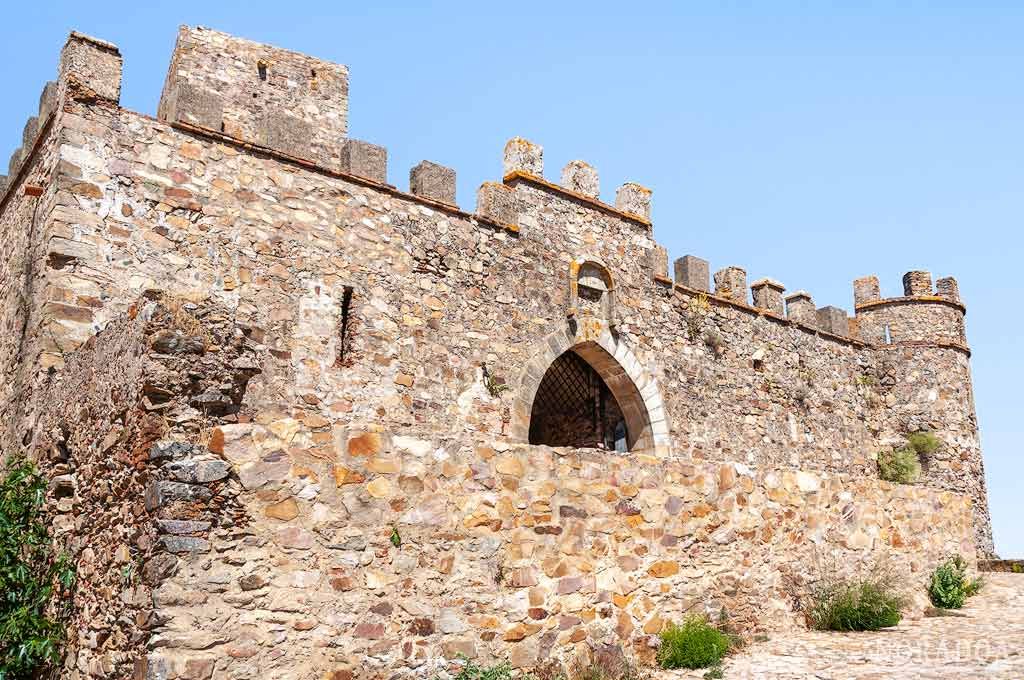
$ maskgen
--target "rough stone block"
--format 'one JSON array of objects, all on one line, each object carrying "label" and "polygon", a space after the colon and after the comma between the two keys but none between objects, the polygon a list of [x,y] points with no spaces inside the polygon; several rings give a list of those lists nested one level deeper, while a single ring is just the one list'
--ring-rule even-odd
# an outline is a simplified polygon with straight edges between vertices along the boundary
[{"label": "rough stone block", "polygon": [[657,277],[668,278],[668,253],[666,248],[660,245],[655,244],[651,252],[653,274]]},{"label": "rough stone block", "polygon": [[212,498],[212,492],[204,486],[172,481],[156,481],[150,483],[145,492],[145,503],[147,510],[151,511],[170,502],[197,502],[207,501]]},{"label": "rough stone block", "polygon": [[220,132],[223,125],[223,101],[220,96],[213,92],[186,82],[180,82],[168,93],[165,108],[162,112],[168,121],[185,123]]},{"label": "rough stone block", "polygon": [[802,290],[785,297],[787,318],[797,322],[813,326],[817,326],[817,318],[816,309],[812,298],[808,292]]},{"label": "rough stone block", "polygon": [[904,274],[903,279],[904,295],[909,297],[912,296],[929,296],[933,294],[931,276],[930,272],[924,271],[911,271]]},{"label": "rough stone block", "polygon": [[171,440],[160,440],[152,444],[149,454],[150,460],[169,459],[181,459],[201,451],[197,446],[188,442],[175,441]]},{"label": "rough stone block", "polygon": [[174,462],[166,467],[166,471],[172,479],[183,482],[203,484],[223,479],[228,476],[231,467],[225,460],[183,460]]},{"label": "rough stone block", "polygon": [[311,124],[283,111],[267,111],[260,122],[259,142],[269,148],[300,159],[311,159],[311,141],[315,131]]},{"label": "rough stone block", "polygon": [[40,95],[38,110],[38,117],[41,126],[47,121],[52,113],[56,110],[57,102],[58,84],[54,81],[48,81],[45,85]]},{"label": "rough stone block", "polygon": [[747,302],[747,272],[742,268],[734,266],[729,266],[718,271],[714,274],[715,294],[720,297],[726,298],[743,303]]},{"label": "rough stone block", "polygon": [[855,305],[859,305],[879,300],[881,298],[879,281],[876,276],[872,275],[853,280]]},{"label": "rough stone block", "polygon": [[951,277],[945,277],[936,280],[936,291],[937,295],[954,302],[961,302],[960,298],[958,284],[955,278]]},{"label": "rough stone block", "polygon": [[4,175],[0,175],[0,195],[6,191],[8,183],[8,176]]},{"label": "rough stone block", "polygon": [[211,522],[205,521],[168,519],[157,519],[156,522],[158,528],[161,533],[177,535],[185,535],[203,532],[211,529]]},{"label": "rough stone block", "polygon": [[562,186],[569,190],[595,199],[600,193],[598,172],[593,166],[581,160],[572,160],[562,169],[561,182]]},{"label": "rough stone block", "polygon": [[543,176],[543,147],[520,137],[515,137],[507,142],[504,151],[503,168],[506,175],[516,171],[538,176]]},{"label": "rough stone block", "polygon": [[687,255],[676,260],[674,264],[674,276],[677,284],[699,291],[709,291],[709,282],[710,270],[708,261],[691,255]]},{"label": "rough stone block", "polygon": [[649,220],[651,203],[651,190],[639,184],[629,182],[624,184],[616,191],[615,206],[618,210]]},{"label": "rough stone block", "polygon": [[387,152],[385,148],[360,140],[348,139],[341,150],[341,170],[346,173],[383,184],[387,183]]},{"label": "rough stone block", "polygon": [[818,309],[816,313],[817,325],[819,329],[832,334],[842,336],[849,336],[849,327],[848,316],[845,310],[832,306],[827,306]]},{"label": "rough stone block", "polygon": [[98,97],[118,103],[121,89],[122,71],[122,59],[118,48],[113,44],[72,31],[61,53],[59,71],[60,91],[65,91],[72,82],[91,91]]},{"label": "rough stone block", "polygon": [[196,537],[172,535],[166,535],[161,537],[161,542],[165,549],[172,553],[178,554],[187,553],[205,553],[210,551],[210,543],[205,539]]},{"label": "rough stone block", "polygon": [[410,170],[410,190],[413,194],[452,205],[456,205],[456,173],[453,169],[424,160]]},{"label": "rough stone block", "polygon": [[766,278],[762,278],[752,283],[751,288],[754,306],[781,316],[784,314],[784,303],[783,294],[785,290],[784,286],[780,282]]},{"label": "rough stone block", "polygon": [[31,150],[32,149],[39,130],[39,118],[33,116],[28,119],[24,125],[22,139],[22,147],[27,150]]},{"label": "rough stone block", "polygon": [[481,216],[505,225],[514,225],[518,224],[519,214],[518,203],[514,191],[505,185],[491,182],[484,182],[478,191],[476,213]]}]

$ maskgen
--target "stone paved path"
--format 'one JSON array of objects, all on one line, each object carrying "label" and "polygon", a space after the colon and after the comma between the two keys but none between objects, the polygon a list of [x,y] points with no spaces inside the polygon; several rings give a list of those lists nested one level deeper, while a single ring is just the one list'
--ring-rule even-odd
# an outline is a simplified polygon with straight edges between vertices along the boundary
[{"label": "stone paved path", "polygon": [[[960,616],[926,618],[902,623],[896,628],[873,633],[827,633],[810,631],[787,635],[752,645],[727,661],[724,668],[726,680],[768,680],[799,679],[856,680],[956,678],[961,679],[979,678],[1024,679],[1024,574],[990,573],[985,575],[987,583],[982,593],[968,601]],[[661,672],[658,679],[703,678],[703,672]]]}]

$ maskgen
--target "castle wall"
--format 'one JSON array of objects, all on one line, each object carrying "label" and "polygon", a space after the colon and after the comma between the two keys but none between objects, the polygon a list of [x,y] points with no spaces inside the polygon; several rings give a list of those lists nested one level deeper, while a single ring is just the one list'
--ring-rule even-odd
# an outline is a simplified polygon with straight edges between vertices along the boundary
[{"label": "castle wall", "polygon": [[[655,379],[667,413],[668,439],[664,450],[706,459],[851,472],[868,470],[878,428],[857,379],[873,364],[872,356],[854,341],[833,340],[740,306],[711,304],[692,339],[688,327],[690,293],[652,280],[650,230],[640,224],[593,211],[535,185],[514,188],[524,208],[517,233],[253,153],[122,111],[112,120],[83,111],[67,123],[104,132],[74,151],[99,168],[88,210],[107,216],[82,234],[98,244],[93,266],[107,275],[90,323],[101,324],[125,310],[146,288],[157,288],[190,300],[211,298],[233,309],[297,375],[295,384],[269,386],[268,406],[289,413],[297,404],[332,420],[382,424],[447,439],[475,431],[515,437],[510,419],[518,394],[515,388],[494,397],[483,387],[482,365],[513,388],[531,357],[547,349],[546,337],[566,330],[570,263],[580,254],[603,263],[616,277],[617,335]],[[345,287],[351,288],[350,314],[354,324],[345,361],[340,362],[340,319]],[[135,144],[108,158],[117,128],[135,129]],[[721,336],[718,351],[707,344],[709,332]]]},{"label": "castle wall", "polygon": [[[713,274],[700,258],[682,258],[670,280],[665,251],[652,240],[649,190],[628,182],[603,203],[596,169],[578,160],[568,165],[558,186],[545,180],[541,148],[517,138],[505,146],[503,182],[482,185],[473,214],[454,206],[454,171],[425,161],[411,171],[410,193],[385,185],[383,150],[351,139],[338,146],[339,166],[306,145],[307,136],[262,137],[264,113],[320,115],[306,104],[325,92],[291,77],[266,81],[273,90],[252,109],[245,95],[252,64],[274,49],[190,28],[181,33],[157,120],[118,107],[120,57],[111,45],[72,35],[59,79],[60,105],[45,142],[28,155],[43,186],[39,236],[24,236],[29,199],[11,192],[0,214],[11,259],[0,268],[5,324],[16,326],[27,313],[10,300],[29,289],[26,350],[5,341],[5,444],[54,442],[53,403],[68,404],[84,383],[55,383],[70,366],[77,376],[99,359],[110,372],[122,352],[127,366],[116,404],[97,391],[94,409],[58,427],[76,469],[51,468],[92,483],[101,478],[99,436],[121,428],[140,433],[133,450],[167,450],[126,476],[117,494],[145,492],[144,512],[122,497],[112,510],[160,549],[136,545],[143,562],[157,564],[150,583],[156,608],[129,645],[84,655],[82,674],[126,662],[149,636],[153,677],[208,678],[216,666],[241,679],[298,665],[324,672],[365,656],[374,667],[415,666],[459,653],[509,654],[521,666],[576,645],[614,639],[645,653],[646,638],[693,599],[712,612],[724,607],[747,630],[793,626],[800,617],[790,590],[805,588],[815,550],[846,562],[884,552],[915,579],[948,550],[989,555],[992,548],[963,320],[954,280],[942,279],[937,297],[926,272],[909,273],[905,298],[880,301],[874,278],[857,281],[855,318],[769,280],[755,281],[752,305],[744,269],[730,266]],[[568,349],[581,355],[610,387],[630,431],[630,453],[558,450],[527,446],[532,404],[548,366]],[[895,487],[878,481],[874,456],[919,429],[934,431],[944,444],[927,464],[924,485]],[[96,360],[87,356],[103,328],[122,329],[156,298],[177,301],[158,321]],[[343,139],[342,71],[335,72],[329,139]],[[307,62],[283,51],[267,66],[270,75]],[[105,512],[98,495],[67,511],[76,518]],[[143,419],[114,421],[125,408],[154,416],[161,426],[142,428]],[[214,488],[189,476],[212,461],[219,475]],[[107,554],[83,560],[93,574],[116,567]],[[84,542],[108,540],[97,527],[77,528]],[[211,99],[217,78],[238,83]],[[49,396],[52,384],[72,385],[60,398]],[[405,548],[388,542],[395,528]]]},{"label": "castle wall", "polygon": [[[522,175],[500,188],[512,198],[516,228],[422,201],[359,178],[317,171],[207,135],[178,129],[127,111],[81,107],[64,115],[64,124],[76,137],[62,152],[77,161],[74,202],[82,212],[105,217],[72,223],[77,240],[94,244],[92,259],[59,276],[67,284],[53,283],[68,307],[83,310],[80,322],[64,318],[54,336],[81,341],[150,287],[196,301],[209,298],[233,309],[296,375],[294,382],[268,384],[257,408],[268,418],[306,414],[333,422],[382,424],[396,430],[449,442],[477,432],[527,441],[529,405],[521,387],[528,363],[549,351],[549,337],[566,333],[571,290],[566,279],[574,261],[582,258],[602,263],[615,276],[615,336],[650,378],[650,395],[659,412],[650,443],[664,456],[874,475],[874,457],[894,427],[891,405],[875,398],[876,352],[855,339],[835,337],[734,298],[729,302],[713,296],[703,310],[696,291],[654,277],[658,252],[643,218],[599,206]],[[927,399],[916,406],[951,441],[974,437],[973,411],[953,423],[942,420]],[[949,353],[931,374],[936,386],[966,377],[957,354]],[[485,388],[484,367],[513,389],[494,396]],[[347,290],[349,324],[343,359],[340,329]],[[116,143],[123,130],[131,130],[132,145]],[[940,483],[956,474],[932,476]]]},{"label": "castle wall", "polygon": [[62,267],[81,250],[81,246],[66,238],[51,238],[50,215],[60,209],[58,192],[52,181],[60,158],[61,131],[52,123],[54,86],[50,83],[45,90],[40,105],[40,117],[31,118],[26,125],[23,143],[11,159],[7,177],[0,184],[0,282],[0,326],[3,330],[3,340],[0,344],[0,373],[3,377],[0,400],[0,440],[7,451],[18,445],[22,438],[14,435],[14,425],[25,417],[23,408],[33,393],[35,376],[53,364],[41,355],[44,346],[52,343],[48,330],[65,312],[59,298],[50,298],[45,294],[48,271]]},{"label": "castle wall", "polygon": [[[975,560],[970,499],[923,486],[897,486],[862,476],[786,470],[757,470],[738,463],[692,463],[642,454],[614,457],[603,451],[520,445],[481,436],[455,447],[378,428],[339,428],[288,418],[262,423],[252,418],[251,389],[275,365],[271,353],[223,308],[150,295],[67,358],[66,370],[51,377],[39,397],[52,405],[35,431],[35,457],[55,479],[54,530],[77,557],[81,584],[76,590],[64,678],[137,677],[168,679],[432,676],[461,654],[488,664],[503,657],[521,669],[614,645],[649,663],[654,652],[650,641],[666,622],[698,610],[749,633],[801,627],[806,593],[820,577],[883,566],[902,579],[914,617],[926,606],[923,586],[934,563],[953,551]],[[323,430],[337,443],[327,452],[309,448]]]}]

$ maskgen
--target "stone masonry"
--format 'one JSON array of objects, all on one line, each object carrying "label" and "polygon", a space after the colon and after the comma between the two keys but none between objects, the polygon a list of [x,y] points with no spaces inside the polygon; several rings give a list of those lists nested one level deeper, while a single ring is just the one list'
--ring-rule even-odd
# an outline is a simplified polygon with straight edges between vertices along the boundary
[{"label": "stone masonry", "polygon": [[[410,171],[409,191],[388,185],[385,148],[347,137],[348,68],[201,28],[181,28],[155,119],[119,106],[121,54],[108,43],[73,32],[0,186],[3,450],[27,450],[52,477],[53,527],[82,574],[63,678],[429,678],[453,670],[458,655],[530,668],[612,646],[649,661],[661,626],[689,611],[724,612],[745,632],[800,628],[808,587],[826,569],[850,570],[882,559],[904,573],[917,616],[925,574],[948,552],[986,559],[993,553],[964,322],[956,280],[911,271],[902,298],[880,298],[877,278],[857,279],[853,316],[767,278],[749,284],[742,266],[717,268],[692,254],[670,264],[651,232],[651,191],[630,181],[603,200],[597,169],[578,160],[546,180],[541,146],[517,137],[505,146],[500,180],[481,185],[473,212],[456,204],[455,171],[425,160]],[[942,441],[915,486],[879,481],[875,457],[922,430]],[[576,426],[597,448],[552,447],[549,429],[570,442]],[[552,367],[583,362],[592,369],[548,374]],[[573,403],[574,414],[543,410]],[[530,427],[556,415],[558,427]]]}]

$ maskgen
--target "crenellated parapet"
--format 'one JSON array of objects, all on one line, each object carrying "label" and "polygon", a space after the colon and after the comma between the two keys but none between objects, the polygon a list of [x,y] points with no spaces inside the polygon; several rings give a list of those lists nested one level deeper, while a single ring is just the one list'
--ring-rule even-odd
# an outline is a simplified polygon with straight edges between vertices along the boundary
[{"label": "crenellated parapet", "polygon": [[[710,278],[710,266],[707,261],[692,255],[687,255],[674,261],[675,284],[692,293],[709,293],[709,299],[749,310],[767,317],[789,322],[801,327],[856,342],[858,338],[855,319],[850,318],[845,310],[832,306],[816,308],[811,295],[802,290],[786,295],[784,284],[772,278],[761,278],[747,285],[747,270],[738,266],[728,266],[717,270]],[[713,289],[710,283],[709,278],[713,280]]]},{"label": "crenellated parapet", "polygon": [[967,349],[964,320],[966,309],[960,300],[957,282],[951,277],[939,279],[933,290],[931,273],[925,271],[910,271],[903,276],[903,296],[887,298],[881,296],[878,278],[873,275],[854,280],[855,307],[860,337],[867,342],[879,345],[906,343],[933,343],[951,345]]},{"label": "crenellated parapet", "polygon": [[[523,183],[552,192],[593,209],[613,215],[650,229],[651,189],[634,182],[626,182],[617,189],[613,205],[600,200],[599,174],[596,168],[583,160],[571,160],[562,170],[559,184],[545,180],[543,147],[521,137],[515,137],[506,143],[503,156],[503,184],[513,190],[517,184]],[[486,218],[509,224],[516,224],[515,214],[508,210],[516,202],[508,197],[502,197],[502,192],[492,183],[484,183],[479,190],[477,213]],[[667,277],[667,255],[663,266],[657,262],[653,264],[656,275],[663,270]],[[497,209],[500,205],[501,211],[497,213],[487,212]]]},{"label": "crenellated parapet", "polygon": [[74,99],[115,105],[119,104],[122,76],[122,57],[117,47],[111,43],[73,31],[62,48],[56,81],[46,82],[40,94],[36,115],[29,117],[22,129],[21,144],[10,156],[6,176],[0,175],[0,194],[5,194],[8,189],[16,185],[19,176],[31,157],[40,138],[50,125],[52,119],[66,99]]}]

